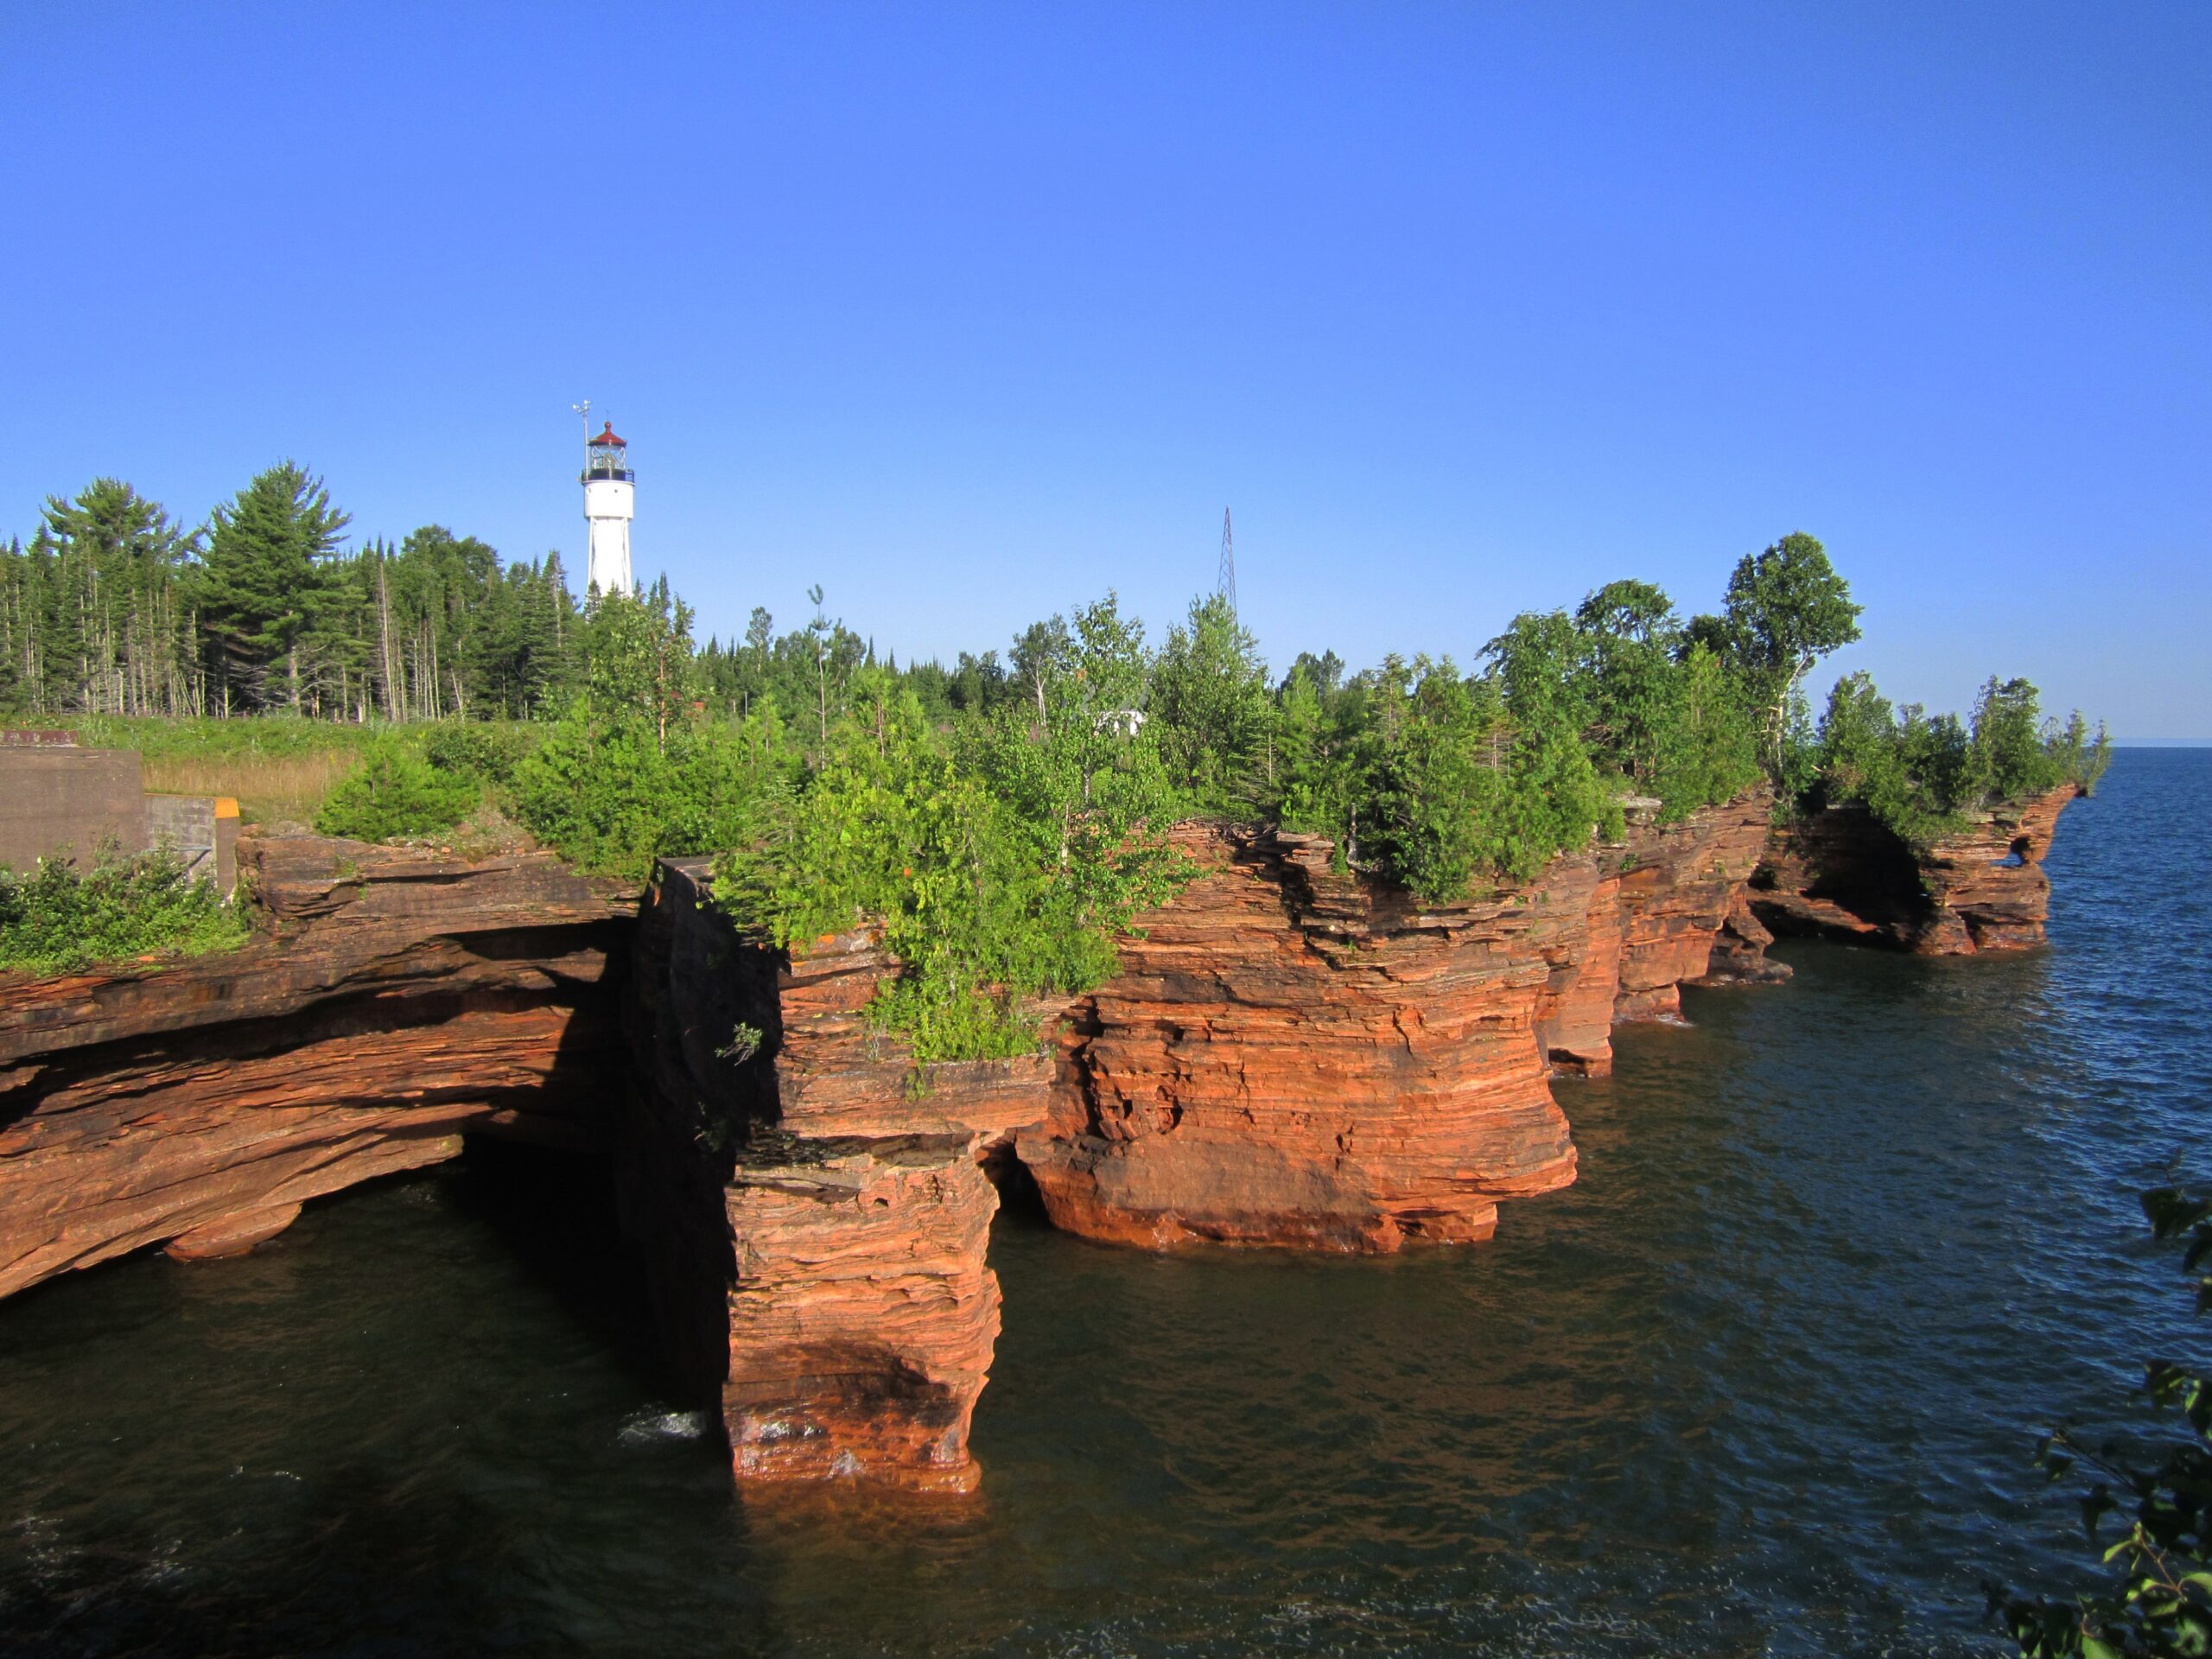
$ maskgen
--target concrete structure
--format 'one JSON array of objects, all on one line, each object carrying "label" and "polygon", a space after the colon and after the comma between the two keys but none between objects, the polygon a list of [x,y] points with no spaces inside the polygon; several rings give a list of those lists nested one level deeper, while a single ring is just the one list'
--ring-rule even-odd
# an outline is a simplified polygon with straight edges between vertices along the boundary
[{"label": "concrete structure", "polygon": [[0,867],[27,874],[42,859],[66,858],[87,866],[107,850],[128,856],[165,846],[184,859],[189,874],[212,879],[226,895],[235,888],[238,808],[234,798],[149,795],[144,791],[142,757],[135,751],[80,748],[68,732],[11,732],[0,734]]},{"label": "concrete structure", "polygon": [[236,848],[240,825],[238,803],[233,798],[202,798],[148,793],[145,798],[148,849],[165,847],[184,859],[188,876],[213,879],[219,891],[227,895],[235,890],[237,874]]},{"label": "concrete structure", "polygon": [[611,423],[606,423],[601,434],[588,439],[583,481],[588,531],[587,581],[602,594],[636,592],[630,549],[630,523],[634,515],[634,474],[626,466],[626,442],[613,433]]}]

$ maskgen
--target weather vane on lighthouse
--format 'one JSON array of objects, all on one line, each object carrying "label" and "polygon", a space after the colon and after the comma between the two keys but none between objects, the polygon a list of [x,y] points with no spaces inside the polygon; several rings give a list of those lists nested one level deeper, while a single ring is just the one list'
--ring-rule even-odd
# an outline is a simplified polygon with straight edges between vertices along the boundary
[{"label": "weather vane on lighthouse", "polygon": [[634,515],[634,474],[627,467],[626,441],[615,435],[608,421],[597,435],[590,433],[588,417],[591,404],[588,399],[573,407],[582,418],[586,438],[583,483],[588,530],[587,584],[602,595],[635,593],[630,548],[630,523]]}]

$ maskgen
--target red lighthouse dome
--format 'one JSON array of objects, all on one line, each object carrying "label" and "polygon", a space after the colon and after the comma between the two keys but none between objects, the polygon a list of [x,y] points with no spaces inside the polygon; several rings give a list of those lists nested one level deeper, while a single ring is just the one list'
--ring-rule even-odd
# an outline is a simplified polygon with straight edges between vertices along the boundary
[{"label": "red lighthouse dome", "polygon": [[588,439],[586,480],[631,480],[633,475],[626,467],[626,441],[614,434],[610,422],[603,423],[602,432]]}]

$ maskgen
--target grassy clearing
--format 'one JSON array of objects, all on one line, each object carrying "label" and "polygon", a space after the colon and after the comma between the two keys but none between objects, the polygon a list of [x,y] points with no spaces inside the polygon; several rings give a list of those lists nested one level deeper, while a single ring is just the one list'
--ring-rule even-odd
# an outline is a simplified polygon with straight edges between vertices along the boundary
[{"label": "grassy clearing", "polygon": [[85,717],[68,722],[86,746],[136,749],[143,756],[146,789],[153,792],[232,797],[239,801],[242,820],[250,825],[309,824],[331,790],[353,769],[378,728],[279,717],[238,719]]},{"label": "grassy clearing", "polygon": [[271,715],[229,719],[80,716],[49,722],[73,729],[86,747],[134,749],[143,756],[145,787],[151,792],[235,798],[247,826],[310,828],[335,787],[358,770],[380,736],[395,735],[411,750],[431,745],[519,751],[535,741],[536,729],[517,722],[478,722],[454,734],[455,723],[366,726]]},{"label": "grassy clearing", "polygon": [[197,796],[230,796],[238,799],[243,823],[261,828],[283,823],[309,825],[331,790],[357,766],[357,757],[350,752],[334,751],[318,754],[244,756],[225,759],[175,756],[148,757],[145,766],[145,785],[149,791]]}]

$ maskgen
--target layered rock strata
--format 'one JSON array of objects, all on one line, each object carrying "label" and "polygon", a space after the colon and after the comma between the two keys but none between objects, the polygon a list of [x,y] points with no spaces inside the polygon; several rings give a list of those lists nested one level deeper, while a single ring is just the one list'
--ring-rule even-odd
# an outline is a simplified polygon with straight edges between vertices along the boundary
[{"label": "layered rock strata", "polygon": [[618,1063],[620,1034],[607,981],[626,944],[627,903],[542,855],[465,862],[430,854],[307,838],[242,842],[240,863],[270,925],[270,934],[236,953],[38,981],[0,977],[0,1294],[156,1243],[187,1258],[234,1253],[283,1230],[305,1199],[457,1154],[462,1130],[488,1130],[570,1145],[601,1145],[607,1122],[603,1080]]},{"label": "layered rock strata", "polygon": [[1204,874],[1122,942],[1118,977],[1077,1002],[1064,1039],[1051,1116],[1016,1139],[1055,1224],[1088,1236],[1156,1248],[1203,1241],[1374,1251],[1488,1237],[1501,1200],[1554,1191],[1573,1179],[1576,1152],[1548,1081],[1554,1067],[1592,1076],[1610,1068],[1612,1023],[1673,1014],[1679,981],[1706,976],[1712,946],[1765,836],[1766,803],[1755,798],[1669,827],[1637,826],[1626,846],[1556,860],[1527,888],[1436,907],[1331,868],[1331,846],[1317,838],[1195,825],[1177,835]]},{"label": "layered rock strata", "polygon": [[1637,823],[1630,826],[1619,887],[1623,939],[1618,992],[1611,1015],[1614,1025],[1680,1016],[1679,986],[1777,982],[1790,975],[1786,964],[1765,963],[1763,951],[1772,938],[1742,905],[1745,884],[1759,862],[1770,833],[1772,798],[1762,789],[1726,805],[1701,810],[1675,824]]},{"label": "layered rock strata", "polygon": [[1776,933],[1818,936],[1872,944],[1924,955],[1961,955],[2028,948],[2044,944],[2050,884],[2042,865],[2063,809],[2080,791],[2069,784],[2022,802],[2000,804],[1974,817],[1962,830],[1922,847],[1908,843],[1859,804],[1830,807],[1777,831],[1751,886],[1748,899],[1758,918]]},{"label": "layered rock strata", "polygon": [[[681,1237],[715,1240],[715,1249],[689,1246],[658,1296],[685,1349],[713,1372],[737,1474],[764,1482],[850,1477],[920,1491],[966,1491],[979,1479],[967,1437],[999,1329],[999,1289],[985,1255],[997,1195],[980,1161],[1020,1123],[1042,1116],[1052,1071],[1049,1058],[916,1065],[905,1043],[873,1026],[863,1009],[899,965],[866,931],[823,938],[783,954],[741,937],[702,901],[703,861],[665,864],[640,938],[637,1031],[662,1064],[639,1100],[632,1148],[669,1148],[634,1188],[658,1203],[684,1192]],[[666,1166],[689,1158],[692,1172],[671,1180]]]},{"label": "layered rock strata", "polygon": [[1331,846],[1311,837],[1192,824],[1176,832],[1198,879],[1122,940],[1120,974],[1067,1008],[1035,1011],[1054,1043],[1030,1059],[922,1066],[866,1009],[898,965],[865,931],[783,951],[740,935],[706,902],[703,861],[670,862],[643,906],[540,855],[478,861],[318,840],[246,842],[240,856],[270,937],[234,955],[40,982],[0,980],[0,1294],[152,1242],[191,1257],[237,1252],[283,1229],[308,1197],[455,1154],[464,1131],[491,1130],[595,1149],[611,1160],[682,1390],[718,1402],[738,1474],[761,1481],[853,1478],[933,1491],[975,1486],[968,1430],[999,1328],[999,1290],[985,1255],[997,1196],[987,1171],[1018,1153],[1058,1225],[1095,1238],[1153,1247],[1207,1242],[1373,1251],[1487,1237],[1499,1203],[1570,1183],[1576,1154],[1548,1077],[1609,1070],[1614,1024],[1676,1014],[1680,985],[1771,980],[1768,928],[1815,928],[1929,950],[2000,949],[2039,939],[2048,884],[2038,867],[2067,791],[1915,855],[1834,814],[1783,836],[1749,895],[1744,883],[1767,839],[1768,802],[1757,797],[1556,861],[1524,888],[1438,907],[1332,868]]}]

